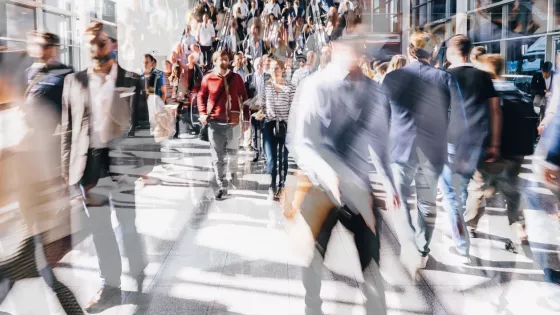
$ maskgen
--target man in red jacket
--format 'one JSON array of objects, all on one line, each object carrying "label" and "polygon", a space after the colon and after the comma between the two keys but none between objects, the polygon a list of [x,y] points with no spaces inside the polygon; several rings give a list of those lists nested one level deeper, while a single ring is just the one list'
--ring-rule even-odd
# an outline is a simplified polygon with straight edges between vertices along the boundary
[{"label": "man in red jacket", "polygon": [[240,120],[242,104],[248,97],[241,76],[229,70],[229,58],[226,51],[218,51],[213,54],[214,71],[204,76],[198,96],[198,107],[200,115],[199,121],[204,125],[209,124],[208,132],[211,149],[212,161],[219,189],[216,193],[216,199],[220,199],[227,194],[227,185],[225,178],[227,165],[225,159],[227,154],[229,158],[229,170],[233,182],[236,178],[237,166],[237,154],[241,132]]}]

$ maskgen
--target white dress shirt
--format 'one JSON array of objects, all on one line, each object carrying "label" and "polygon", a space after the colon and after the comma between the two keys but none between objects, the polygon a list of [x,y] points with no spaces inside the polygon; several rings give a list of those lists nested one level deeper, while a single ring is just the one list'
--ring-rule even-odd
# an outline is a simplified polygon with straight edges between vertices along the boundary
[{"label": "white dress shirt", "polygon": [[208,24],[201,24],[198,29],[199,43],[202,46],[211,46],[212,44],[212,38],[216,36],[215,30],[212,24],[210,23],[206,23]]},{"label": "white dress shirt", "polygon": [[113,101],[118,70],[116,62],[108,75],[93,72],[92,68],[88,69],[90,100],[90,113],[91,117],[90,122],[90,148],[105,148],[108,146],[107,142],[101,140],[101,135],[103,128],[105,128],[108,121],[108,114]]},{"label": "white dress shirt", "polygon": [[249,10],[247,3],[243,2],[243,3],[238,2],[233,5],[233,10],[234,14],[238,10],[236,9],[241,8],[241,18],[246,18],[248,14]]}]

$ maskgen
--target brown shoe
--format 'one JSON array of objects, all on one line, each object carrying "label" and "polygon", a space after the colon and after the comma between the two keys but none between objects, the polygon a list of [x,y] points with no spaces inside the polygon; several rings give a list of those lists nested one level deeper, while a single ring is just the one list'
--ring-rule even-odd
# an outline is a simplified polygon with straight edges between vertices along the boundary
[{"label": "brown shoe", "polygon": [[85,202],[86,206],[95,207],[101,207],[106,205],[109,203],[107,199],[95,197],[89,194],[87,196],[86,194]]},{"label": "brown shoe", "polygon": [[96,295],[91,299],[86,308],[86,312],[93,314],[100,313],[106,310],[115,306],[121,305],[121,296],[122,292],[120,288],[109,287],[107,286],[98,291]]}]

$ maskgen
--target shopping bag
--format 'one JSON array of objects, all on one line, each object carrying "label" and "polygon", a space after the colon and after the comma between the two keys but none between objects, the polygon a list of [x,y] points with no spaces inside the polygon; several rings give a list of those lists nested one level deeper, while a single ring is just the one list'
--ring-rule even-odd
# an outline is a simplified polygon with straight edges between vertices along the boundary
[{"label": "shopping bag", "polygon": [[156,142],[160,142],[166,140],[175,135],[176,129],[176,115],[174,115],[173,111],[166,109],[163,100],[158,96],[153,94],[148,96],[148,109],[149,113],[150,127],[151,135],[153,135]]}]

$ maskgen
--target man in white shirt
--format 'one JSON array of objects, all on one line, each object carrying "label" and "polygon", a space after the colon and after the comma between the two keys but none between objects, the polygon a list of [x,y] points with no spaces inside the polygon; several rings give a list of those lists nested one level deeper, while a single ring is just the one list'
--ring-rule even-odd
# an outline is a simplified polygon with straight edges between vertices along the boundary
[{"label": "man in white shirt", "polygon": [[212,23],[210,22],[207,14],[203,14],[203,23],[200,24],[198,28],[198,36],[197,40],[201,47],[202,54],[204,55],[204,61],[207,68],[211,65],[212,51],[212,43],[214,42],[216,35],[215,30]]},{"label": "man in white shirt", "polygon": [[122,239],[129,262],[131,274],[137,275],[137,290],[141,292],[144,278],[145,256],[135,224],[134,188],[132,188],[132,204],[127,205],[128,209],[119,208],[107,198],[93,198],[93,190],[101,179],[115,175],[110,173],[111,160],[119,158],[110,156],[109,152],[118,145],[127,132],[134,135],[134,128],[130,129],[131,121],[134,127],[136,112],[140,106],[147,108],[145,97],[141,96],[142,87],[139,75],[121,69],[113,57],[111,43],[100,22],[95,22],[86,29],[85,40],[92,58],[92,67],[66,77],[63,91],[61,124],[62,144],[62,176],[70,187],[79,187],[83,194],[87,208],[88,220],[97,254],[102,282],[102,287],[85,309],[90,313],[98,313],[121,303],[121,279],[122,269],[120,252],[111,222],[111,211],[114,207],[123,235]]},{"label": "man in white shirt", "polygon": [[280,19],[279,18],[281,14],[281,10],[280,7],[276,1],[277,0],[270,0],[264,7],[261,16],[269,16],[267,15],[272,14],[274,15],[276,19]]},{"label": "man in white shirt", "polygon": [[243,19],[247,18],[248,12],[249,14],[249,9],[247,3],[243,0],[238,0],[233,6],[233,12],[237,12],[238,8],[242,9],[241,10],[241,14],[240,18]]},{"label": "man in white shirt", "polygon": [[190,48],[192,44],[196,44],[197,40],[195,36],[191,34],[191,27],[188,23],[185,27],[184,33],[181,38],[180,44],[182,45],[183,51],[185,55],[188,55],[192,52]]}]

